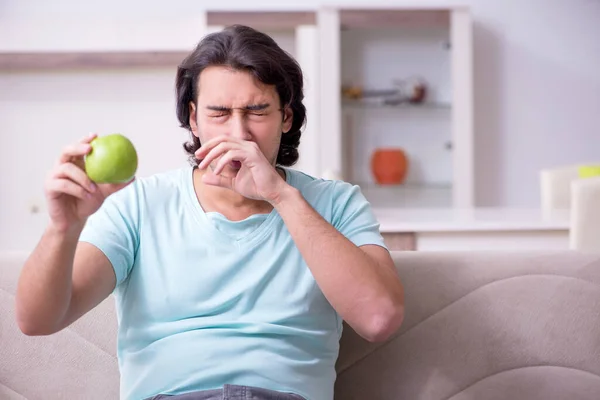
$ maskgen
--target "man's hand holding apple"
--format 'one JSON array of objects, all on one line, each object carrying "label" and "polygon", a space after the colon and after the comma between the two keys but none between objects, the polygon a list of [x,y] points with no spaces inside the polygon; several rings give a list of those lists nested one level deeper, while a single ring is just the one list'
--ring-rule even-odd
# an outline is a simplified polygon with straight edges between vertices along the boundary
[{"label": "man's hand holding apple", "polygon": [[113,184],[107,183],[96,184],[86,175],[84,157],[92,151],[91,143],[98,135],[90,134],[79,142],[66,147],[62,153],[56,165],[50,172],[46,180],[44,187],[52,228],[65,232],[73,228],[81,229],[88,217],[98,210],[108,196],[123,188],[133,181]]}]

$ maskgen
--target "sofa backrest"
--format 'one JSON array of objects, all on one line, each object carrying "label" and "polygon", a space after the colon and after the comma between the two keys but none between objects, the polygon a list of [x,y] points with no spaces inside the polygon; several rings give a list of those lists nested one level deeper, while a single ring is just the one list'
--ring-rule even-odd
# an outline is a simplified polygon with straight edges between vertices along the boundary
[{"label": "sofa backrest", "polygon": [[[345,325],[337,367],[336,400],[386,400],[492,400],[509,399],[546,400],[570,398],[596,400],[600,397],[600,255],[569,252],[545,253],[444,253],[397,252],[394,258],[405,287],[406,315],[403,325],[395,336],[385,343],[367,343]],[[27,337],[20,333],[14,319],[14,294],[22,259],[17,257],[0,257],[0,400],[118,399],[119,373],[115,354],[116,342],[116,320],[113,301],[111,297],[64,331],[48,337]]]},{"label": "sofa backrest", "polygon": [[406,314],[404,323],[395,336],[385,343],[367,343],[347,326],[342,337],[340,355],[337,366],[336,399],[405,400],[484,400],[517,399],[529,400],[600,399],[600,255],[572,253],[434,253],[404,252],[393,255],[405,287]]}]

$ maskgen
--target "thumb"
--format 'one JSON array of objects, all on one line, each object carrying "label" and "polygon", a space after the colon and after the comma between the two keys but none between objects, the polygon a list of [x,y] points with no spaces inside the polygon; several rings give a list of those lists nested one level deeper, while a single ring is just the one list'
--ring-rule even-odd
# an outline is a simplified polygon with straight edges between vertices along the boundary
[{"label": "thumb", "polygon": [[229,189],[233,189],[233,178],[214,174],[209,167],[206,172],[202,177],[202,182],[208,185],[217,186]]},{"label": "thumb", "polygon": [[126,187],[135,181],[135,177],[130,180],[130,181],[122,183],[114,184],[103,184],[99,185],[101,191],[105,197],[107,197],[122,189]]}]

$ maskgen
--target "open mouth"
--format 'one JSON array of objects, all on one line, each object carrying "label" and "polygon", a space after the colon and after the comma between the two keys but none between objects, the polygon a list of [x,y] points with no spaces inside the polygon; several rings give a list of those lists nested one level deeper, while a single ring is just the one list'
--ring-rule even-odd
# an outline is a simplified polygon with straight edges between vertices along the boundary
[{"label": "open mouth", "polygon": [[236,160],[234,160],[229,163],[231,167],[237,170],[239,170],[241,167],[241,162]]}]

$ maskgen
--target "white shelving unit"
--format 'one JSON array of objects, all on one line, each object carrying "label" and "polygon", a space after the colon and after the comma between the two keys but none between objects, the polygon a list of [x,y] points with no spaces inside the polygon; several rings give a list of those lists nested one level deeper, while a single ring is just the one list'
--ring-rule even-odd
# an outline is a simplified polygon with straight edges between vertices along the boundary
[{"label": "white shelving unit", "polygon": [[[321,111],[320,130],[322,142],[318,168],[324,176],[331,174],[360,185],[366,196],[375,207],[392,208],[444,208],[473,206],[473,154],[472,45],[470,12],[467,8],[381,7],[340,6],[320,9],[316,17],[321,39],[320,46]],[[427,85],[427,96],[423,104],[388,105],[375,101],[348,100],[342,96],[342,86],[358,87],[367,90],[393,90],[393,82],[413,77],[418,76],[424,79]],[[374,149],[384,147],[402,148],[409,156],[409,172],[405,183],[392,186],[378,186],[371,175],[370,159]]]}]

